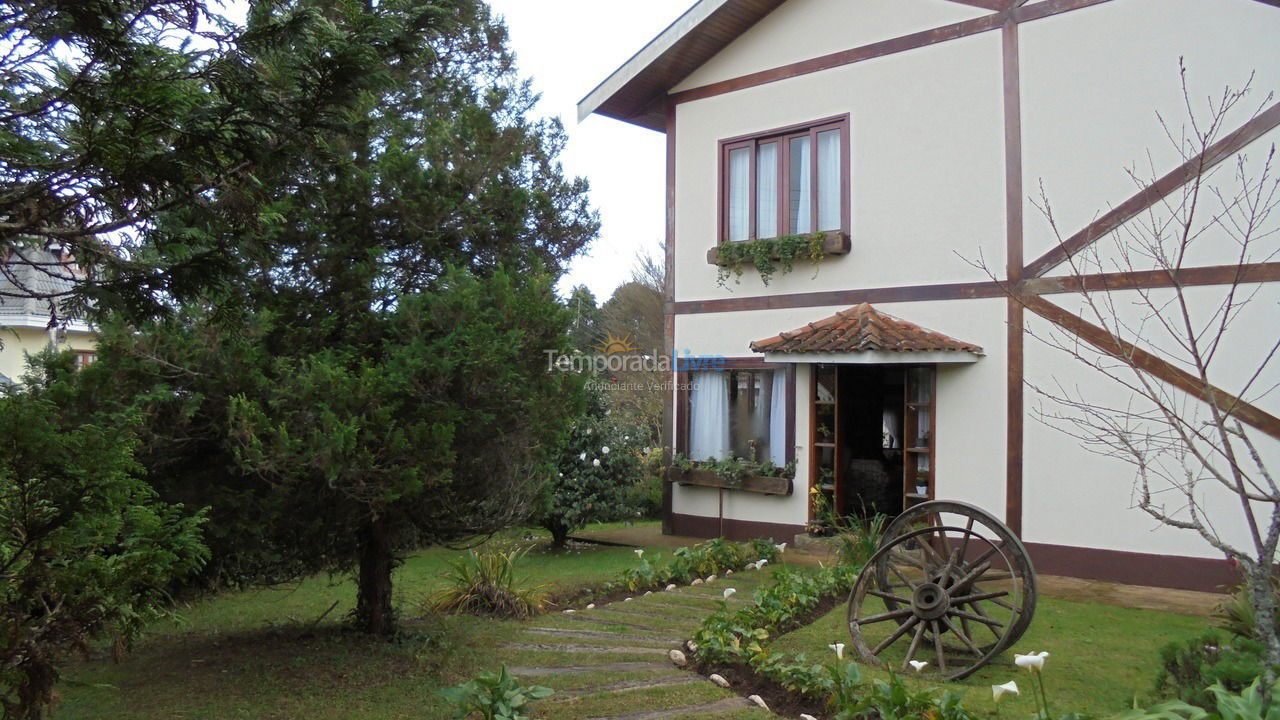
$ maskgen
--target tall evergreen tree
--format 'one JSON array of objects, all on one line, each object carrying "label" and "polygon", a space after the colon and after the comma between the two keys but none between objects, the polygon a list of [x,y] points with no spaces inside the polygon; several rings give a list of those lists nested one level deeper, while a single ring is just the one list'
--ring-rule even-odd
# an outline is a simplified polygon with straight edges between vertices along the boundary
[{"label": "tall evergreen tree", "polygon": [[[361,93],[343,120],[325,129],[312,152],[266,154],[255,169],[265,197],[258,210],[265,223],[257,232],[217,217],[200,218],[209,237],[247,237],[234,256],[241,270],[175,316],[148,326],[110,331],[95,371],[104,394],[138,398],[149,419],[141,455],[165,497],[211,506],[208,541],[215,555],[211,567],[231,580],[279,579],[320,569],[357,571],[357,621],[369,633],[392,631],[391,572],[400,553],[414,544],[492,530],[519,517],[537,494],[534,468],[579,404],[575,378],[546,372],[544,349],[562,349],[569,318],[550,290],[563,265],[594,236],[598,224],[585,199],[586,182],[565,179],[556,158],[565,141],[559,122],[528,119],[536,97],[515,74],[504,30],[480,0],[302,0],[254,5],[247,33],[278,23],[283,13],[316,13],[327,28],[323,43],[279,43],[254,54],[253,64],[269,77],[296,77],[318,57],[354,67],[364,55],[400,57],[384,67],[388,81]],[[194,218],[184,209],[163,214],[160,223],[192,227]]]}]

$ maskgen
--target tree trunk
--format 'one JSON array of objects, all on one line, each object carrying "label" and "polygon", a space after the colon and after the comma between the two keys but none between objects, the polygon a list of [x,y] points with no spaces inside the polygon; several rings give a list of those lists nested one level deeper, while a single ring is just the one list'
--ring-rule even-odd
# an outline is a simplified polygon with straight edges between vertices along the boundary
[{"label": "tree trunk", "polygon": [[356,620],[362,630],[372,635],[389,635],[395,631],[395,620],[392,607],[392,581],[393,557],[386,523],[375,514],[362,531],[358,584],[358,598],[356,610]]},{"label": "tree trunk", "polygon": [[546,526],[552,535],[553,545],[556,548],[563,549],[567,544],[567,537],[571,529],[562,524],[551,523]]},{"label": "tree trunk", "polygon": [[1280,665],[1280,636],[1277,632],[1276,621],[1276,596],[1271,562],[1254,563],[1248,575],[1250,598],[1254,611],[1255,631],[1258,640],[1264,647],[1262,682],[1264,708],[1269,707],[1276,701],[1271,692],[1277,678],[1277,669]]}]

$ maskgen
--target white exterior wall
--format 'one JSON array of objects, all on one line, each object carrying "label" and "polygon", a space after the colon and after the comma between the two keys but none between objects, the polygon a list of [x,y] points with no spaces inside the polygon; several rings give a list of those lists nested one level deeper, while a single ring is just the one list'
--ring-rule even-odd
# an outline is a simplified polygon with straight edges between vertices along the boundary
[{"label": "white exterior wall", "polygon": [[[43,329],[23,327],[0,327],[0,373],[17,383],[26,372],[27,356],[37,354],[45,350],[49,343],[49,333]],[[67,331],[65,340],[59,344],[58,349],[91,350],[96,346],[96,339],[92,334],[75,331]]]},{"label": "white exterior wall", "polygon": [[[994,31],[676,106],[675,298],[676,302],[849,289],[982,281],[990,278],[967,262],[980,257],[1003,276],[1005,239],[1004,134],[1000,32]],[[1025,259],[1030,262],[1058,242],[1032,198],[1043,181],[1064,238],[1138,190],[1124,168],[1157,177],[1181,163],[1156,119],[1157,111],[1176,128],[1184,117],[1177,58],[1184,56],[1195,101],[1254,76],[1250,112],[1280,83],[1280,10],[1253,0],[1113,0],[1107,3],[1020,25]],[[753,270],[721,289],[705,256],[717,236],[718,140],[846,113],[851,117],[851,255],[826,259],[817,270],[803,264],[764,287]],[[1219,555],[1193,533],[1165,529],[1134,507],[1133,470],[1121,462],[1090,453],[1076,440],[1037,422],[1039,397],[1028,387],[1024,425],[1023,534],[1031,543],[1207,558]],[[875,304],[880,310],[984,347],[987,356],[973,365],[938,367],[936,496],[969,502],[1005,516],[1006,411],[1006,300],[998,299]],[[678,86],[677,91],[971,17],[981,12],[942,0],[790,0]],[[825,318],[847,305],[676,316],[676,347],[697,354],[751,356],[748,343]],[[797,374],[796,445],[798,466],[795,493],[787,499],[725,492],[725,518],[800,525],[807,519],[810,374],[803,364]],[[1077,385],[1106,399],[1117,396],[1094,373],[1031,338],[1025,339],[1025,366],[1028,383]],[[1236,328],[1241,348],[1266,350],[1279,332],[1274,318],[1280,287],[1266,286]],[[717,517],[716,491],[676,486],[675,513]],[[1252,368],[1250,352],[1236,352],[1222,359],[1213,380],[1230,392]],[[1204,502],[1230,519],[1221,529],[1230,541],[1243,541],[1244,525],[1226,493],[1210,493]],[[1190,265],[1233,264],[1232,246],[1207,244]],[[1257,433],[1273,469],[1280,464],[1280,443]],[[1256,160],[1280,135],[1275,130],[1247,149]],[[1204,288],[1189,293],[1208,308],[1222,289]],[[1079,298],[1060,294],[1045,299],[1078,312]],[[1280,414],[1280,393],[1255,403],[1271,414]],[[1049,324],[1028,311],[1028,327],[1043,332]],[[1100,243],[1105,271],[1116,256]],[[868,22],[850,24],[848,16],[862,11]],[[1247,112],[1228,123],[1228,132],[1247,120]]]},{"label": "white exterior wall", "polygon": [[[985,274],[965,261],[982,255],[997,268],[1004,265],[1003,147],[999,34],[989,33],[679,105],[676,116],[676,300],[696,300],[854,288],[986,280]],[[775,276],[766,288],[753,270],[718,288],[716,269],[705,257],[717,240],[718,149],[720,140],[846,113],[850,114],[852,253],[825,259],[817,268],[801,262],[791,274]]]}]

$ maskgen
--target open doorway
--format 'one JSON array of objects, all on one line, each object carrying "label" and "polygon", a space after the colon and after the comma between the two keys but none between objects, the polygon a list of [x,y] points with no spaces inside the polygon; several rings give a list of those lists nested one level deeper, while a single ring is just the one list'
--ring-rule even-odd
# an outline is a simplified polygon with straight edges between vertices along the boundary
[{"label": "open doorway", "polygon": [[819,522],[827,512],[842,517],[896,516],[911,504],[929,499],[933,496],[934,370],[932,366],[857,364],[814,365],[814,390],[811,421],[813,503],[811,519]]}]

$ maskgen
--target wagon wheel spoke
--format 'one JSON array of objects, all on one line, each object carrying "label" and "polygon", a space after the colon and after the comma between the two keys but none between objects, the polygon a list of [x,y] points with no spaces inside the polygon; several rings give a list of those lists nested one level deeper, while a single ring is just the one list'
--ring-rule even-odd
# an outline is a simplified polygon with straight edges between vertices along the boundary
[{"label": "wagon wheel spoke", "polygon": [[882,599],[898,603],[909,604],[911,599],[899,596],[889,592],[872,589],[868,589],[868,594],[878,597]]},{"label": "wagon wheel spoke", "polygon": [[918,650],[920,643],[925,634],[927,626],[924,622],[917,623],[917,628],[910,644],[905,658],[903,664],[903,671],[909,666],[910,661],[914,659],[916,651]]},{"label": "wagon wheel spoke", "polygon": [[[981,601],[988,600],[999,603],[998,599],[1009,595],[1009,591],[993,591],[991,592],[978,593],[952,598],[952,604],[973,604]],[[1012,608],[1006,603],[1002,603],[1005,608]]]},{"label": "wagon wheel spoke", "polygon": [[853,620],[859,625],[864,625],[902,618],[910,617],[914,611],[910,608],[891,611],[859,619]]},{"label": "wagon wheel spoke", "polygon": [[951,632],[959,637],[963,643],[967,645],[971,652],[980,657],[983,653],[968,635],[955,626],[946,616],[939,619]]},{"label": "wagon wheel spoke", "polygon": [[[1006,626],[1002,623],[985,615],[979,608],[971,606],[976,611],[972,613],[952,608],[951,612],[952,615],[961,619],[966,622],[974,622],[982,624],[990,628],[994,633],[996,628],[1002,629]],[[1000,633],[996,632],[998,638]]]},{"label": "wagon wheel spoke", "polygon": [[903,624],[892,634],[879,643],[876,647],[871,650],[871,653],[878,656],[883,650],[893,644],[914,626],[919,622],[913,616],[909,621]]},{"label": "wagon wheel spoke", "polygon": [[903,581],[907,588],[914,589],[917,585],[904,575],[897,565],[890,564],[888,568]]},{"label": "wagon wheel spoke", "polygon": [[946,673],[946,660],[941,637],[937,621],[931,621],[931,626],[936,657],[938,664],[939,672]]}]

